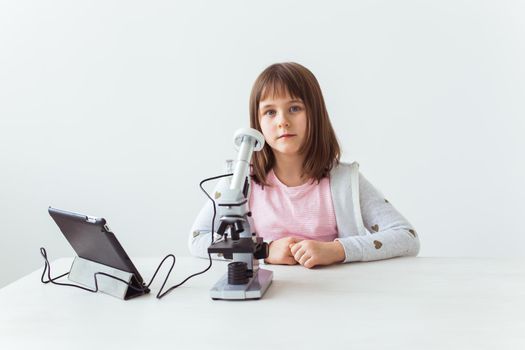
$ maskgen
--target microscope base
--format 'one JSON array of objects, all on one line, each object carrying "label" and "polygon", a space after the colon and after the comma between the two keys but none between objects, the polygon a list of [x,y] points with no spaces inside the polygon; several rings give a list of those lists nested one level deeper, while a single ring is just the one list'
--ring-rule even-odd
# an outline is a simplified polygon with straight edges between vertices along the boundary
[{"label": "microscope base", "polygon": [[210,295],[212,299],[237,300],[260,299],[264,294],[271,283],[273,278],[273,272],[268,270],[258,269],[257,273],[251,278],[247,284],[239,285],[232,285],[228,284],[228,277],[226,273],[214,286],[210,291]]}]

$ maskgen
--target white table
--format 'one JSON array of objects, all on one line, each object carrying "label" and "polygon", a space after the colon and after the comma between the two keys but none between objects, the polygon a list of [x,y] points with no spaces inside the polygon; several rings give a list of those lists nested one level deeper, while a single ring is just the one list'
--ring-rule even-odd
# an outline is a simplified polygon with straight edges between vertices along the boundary
[{"label": "white table", "polygon": [[[397,349],[525,349],[525,259],[403,258],[376,262],[347,264],[309,270],[299,266],[261,266],[274,271],[274,280],[263,299],[255,301],[212,301],[209,296],[209,288],[226,272],[226,263],[216,261],[210,271],[191,280],[161,300],[155,298],[161,279],[153,284],[151,294],[127,301],[102,294],[93,294],[73,288],[44,285],[39,282],[41,269],[0,290],[0,349],[130,349],[162,347],[172,349]],[[188,275],[207,266],[207,260],[181,257],[176,264],[170,284],[180,281]],[[160,259],[134,259],[144,278],[148,281]],[[54,276],[68,270],[71,259],[60,259],[52,262]]]}]

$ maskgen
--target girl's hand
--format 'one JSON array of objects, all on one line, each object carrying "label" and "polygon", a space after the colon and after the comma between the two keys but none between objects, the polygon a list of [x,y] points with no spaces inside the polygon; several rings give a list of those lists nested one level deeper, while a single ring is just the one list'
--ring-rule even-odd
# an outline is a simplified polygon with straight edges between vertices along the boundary
[{"label": "girl's hand", "polygon": [[300,264],[307,268],[311,268],[318,265],[329,265],[341,262],[345,260],[345,255],[343,247],[338,241],[328,242],[323,242],[311,240],[304,240],[299,242],[290,244],[290,250],[295,260]]},{"label": "girl's hand", "polygon": [[269,254],[265,261],[266,263],[273,264],[293,265],[297,264],[297,262],[292,254],[290,250],[291,245],[301,241],[301,239],[294,237],[286,237],[271,242],[269,246]]}]

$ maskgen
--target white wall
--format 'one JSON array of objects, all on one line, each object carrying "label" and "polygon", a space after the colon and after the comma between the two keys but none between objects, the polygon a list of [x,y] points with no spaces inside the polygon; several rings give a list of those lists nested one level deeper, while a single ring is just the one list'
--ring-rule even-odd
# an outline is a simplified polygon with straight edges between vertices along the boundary
[{"label": "white wall", "polygon": [[186,236],[193,219],[206,199],[197,186],[200,179],[220,173],[224,159],[235,155],[231,140],[235,128],[248,125],[248,98],[252,82],[265,67],[273,62],[296,61],[310,68],[320,81],[334,126],[344,150],[343,159],[360,161],[362,171],[415,226],[422,241],[421,256],[524,256],[525,238],[521,217],[523,212],[525,167],[520,150],[525,149],[525,4],[520,1],[376,1],[372,2],[242,1],[151,1],[138,3],[127,1],[14,1],[0,2],[0,287],[43,265],[37,249],[45,245],[51,258],[74,254],[47,213],[48,205],[105,217],[131,256],[187,255]]}]

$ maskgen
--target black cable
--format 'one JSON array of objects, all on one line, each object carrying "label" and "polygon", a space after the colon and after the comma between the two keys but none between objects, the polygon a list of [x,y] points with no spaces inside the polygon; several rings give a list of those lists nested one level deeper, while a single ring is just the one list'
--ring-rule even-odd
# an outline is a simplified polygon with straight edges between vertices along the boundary
[{"label": "black cable", "polygon": [[211,231],[212,241],[212,245],[214,242],[214,223],[216,215],[216,206],[215,202],[211,196],[206,192],[202,186],[203,183],[213,180],[230,176],[233,176],[233,173],[228,173],[230,174],[226,174],[206,179],[200,182],[199,186],[208,198],[212,201],[213,205],[213,212],[214,212],[212,220],[212,227]]},{"label": "black cable", "polygon": [[[45,248],[41,247],[40,252],[45,261],[44,269],[41,278],[41,282],[45,284],[50,283],[57,285],[74,287],[94,293],[98,292],[99,288],[97,279],[99,275],[105,276],[119,281],[127,285],[134,290],[141,292],[146,292],[154,280],[158,272],[166,260],[171,257],[173,261],[160,289],[156,296],[157,299],[160,299],[176,288],[182,285],[191,278],[204,273],[210,269],[212,265],[211,253],[208,253],[209,261],[208,267],[203,270],[188,277],[178,284],[171,287],[163,293],[162,292],[175,265],[176,261],[176,257],[172,254],[165,256],[157,268],[148,284],[139,288],[132,285],[132,281],[128,282],[120,278],[101,272],[95,272],[94,277],[95,289],[91,289],[74,284],[55,282],[57,280],[69,274],[68,272],[53,278],[51,276],[51,268]],[[199,186],[204,193],[213,202],[213,212],[211,236],[211,242],[214,243],[214,223],[216,216],[216,204],[212,197],[206,192],[202,186],[205,182],[234,175],[231,173],[205,179],[200,182]],[[43,279],[47,272],[48,281]]]},{"label": "black cable", "polygon": [[[187,281],[192,278],[196,276],[204,273],[208,271],[212,266],[212,262],[211,253],[208,253],[209,261],[209,265],[202,271],[191,275],[178,284],[171,287],[165,292],[161,294],[163,288],[170,274],[173,267],[174,263],[170,269],[166,278],[157,296],[158,300],[176,288],[182,285]],[[211,244],[215,243],[214,242],[214,224],[216,216],[216,204],[212,197],[206,192],[202,186],[205,182],[231,176],[234,174],[232,173],[226,174],[205,179],[200,182],[199,186],[206,196],[212,201],[213,205],[213,211],[214,213],[212,218],[211,237]]]}]

